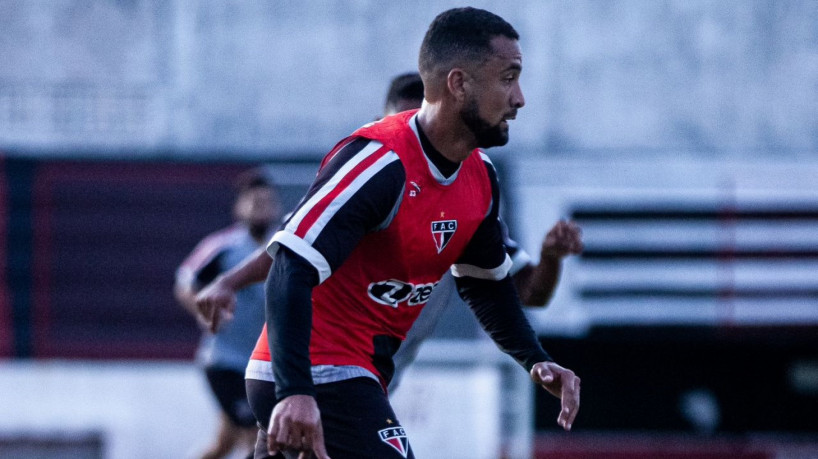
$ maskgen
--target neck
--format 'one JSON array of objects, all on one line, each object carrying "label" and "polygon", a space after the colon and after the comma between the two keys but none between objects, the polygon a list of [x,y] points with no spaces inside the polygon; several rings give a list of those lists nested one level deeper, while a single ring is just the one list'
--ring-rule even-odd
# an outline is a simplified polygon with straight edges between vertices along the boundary
[{"label": "neck", "polygon": [[424,103],[417,115],[418,122],[431,143],[444,157],[450,161],[459,163],[465,160],[477,146],[473,135],[459,120],[455,115],[447,115],[439,105]]}]

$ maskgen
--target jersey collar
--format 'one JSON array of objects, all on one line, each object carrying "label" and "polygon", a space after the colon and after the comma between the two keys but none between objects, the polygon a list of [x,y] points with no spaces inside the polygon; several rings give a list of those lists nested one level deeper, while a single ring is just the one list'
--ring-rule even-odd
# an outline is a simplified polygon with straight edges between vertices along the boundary
[{"label": "jersey collar", "polygon": [[438,151],[434,147],[422,131],[417,120],[417,113],[409,119],[409,124],[420,144],[430,171],[437,182],[443,185],[448,185],[454,182],[463,163],[458,164],[453,173],[447,177],[441,172],[437,164],[441,165],[440,167],[446,168],[446,166],[455,164],[447,159]]}]

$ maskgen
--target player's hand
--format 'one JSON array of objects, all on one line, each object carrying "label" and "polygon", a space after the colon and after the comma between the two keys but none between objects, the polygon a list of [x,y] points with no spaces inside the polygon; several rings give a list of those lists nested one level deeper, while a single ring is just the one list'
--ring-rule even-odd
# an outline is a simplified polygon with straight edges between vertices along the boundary
[{"label": "player's hand", "polygon": [[214,333],[218,330],[221,323],[232,319],[233,313],[235,309],[236,296],[236,292],[218,278],[198,293],[195,300],[199,315],[199,319],[210,331]]},{"label": "player's hand", "polygon": [[547,233],[542,245],[541,254],[541,258],[562,258],[568,255],[581,253],[584,247],[581,238],[581,229],[575,222],[571,221],[559,220]]},{"label": "player's hand", "polygon": [[293,395],[285,398],[276,404],[270,417],[267,442],[269,455],[275,456],[278,452],[286,450],[294,450],[299,452],[298,459],[311,459],[313,452],[317,459],[329,459],[325,446],[319,410],[314,397],[307,395]]},{"label": "player's hand", "polygon": [[540,362],[533,366],[530,373],[532,380],[543,387],[553,395],[561,399],[561,409],[557,421],[560,426],[566,431],[570,431],[577,414],[580,403],[580,378],[575,375],[573,371],[562,367],[553,362]]}]

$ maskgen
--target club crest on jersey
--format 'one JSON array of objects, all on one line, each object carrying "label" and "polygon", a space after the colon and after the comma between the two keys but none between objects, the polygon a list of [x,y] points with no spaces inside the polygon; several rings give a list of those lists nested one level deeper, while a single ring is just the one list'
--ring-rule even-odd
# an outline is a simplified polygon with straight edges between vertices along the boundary
[{"label": "club crest on jersey", "polygon": [[401,427],[392,427],[377,431],[382,442],[386,443],[400,453],[402,457],[407,458],[409,449],[408,439],[403,428]]},{"label": "club crest on jersey", "polygon": [[444,220],[442,221],[433,221],[431,225],[431,230],[437,248],[437,252],[441,253],[442,251],[452,238],[457,228],[457,220]]}]

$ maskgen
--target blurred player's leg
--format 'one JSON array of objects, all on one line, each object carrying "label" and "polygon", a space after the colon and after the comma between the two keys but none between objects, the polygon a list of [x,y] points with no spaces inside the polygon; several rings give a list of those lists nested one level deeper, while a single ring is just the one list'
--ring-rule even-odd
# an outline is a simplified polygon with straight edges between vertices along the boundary
[{"label": "blurred player's leg", "polygon": [[234,370],[207,368],[206,374],[211,390],[218,402],[221,410],[219,424],[219,430],[215,442],[202,457],[206,459],[217,459],[226,457],[236,446],[243,451],[252,452],[255,440],[255,418],[249,406],[247,399],[243,373]]}]

